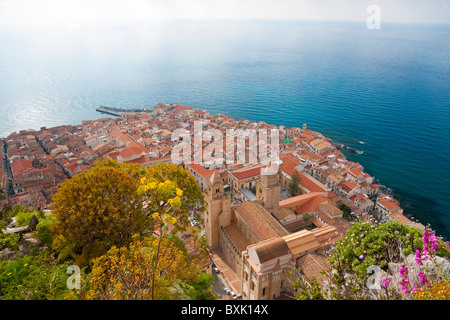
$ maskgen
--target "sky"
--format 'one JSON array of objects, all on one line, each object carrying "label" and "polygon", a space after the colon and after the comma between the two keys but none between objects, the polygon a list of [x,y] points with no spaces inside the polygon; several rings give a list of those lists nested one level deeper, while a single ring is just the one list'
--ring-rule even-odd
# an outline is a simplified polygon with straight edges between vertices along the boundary
[{"label": "sky", "polygon": [[0,0],[0,24],[49,23],[72,23],[79,24],[93,22],[106,22],[175,19],[289,19],[312,20],[334,20],[365,21],[369,15],[367,8],[371,5],[379,6],[382,22],[432,23],[450,23],[450,0]]}]

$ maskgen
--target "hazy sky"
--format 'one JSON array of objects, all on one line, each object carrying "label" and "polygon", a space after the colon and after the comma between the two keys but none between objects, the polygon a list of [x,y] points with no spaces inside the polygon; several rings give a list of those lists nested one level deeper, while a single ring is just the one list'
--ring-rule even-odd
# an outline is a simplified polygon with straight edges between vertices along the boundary
[{"label": "hazy sky", "polygon": [[0,0],[0,24],[53,22],[64,23],[79,23],[101,21],[145,20],[164,19],[296,19],[319,20],[342,20],[365,21],[369,15],[366,11],[370,5],[378,5],[381,11],[381,20],[387,22],[422,22],[450,23],[450,0]]}]

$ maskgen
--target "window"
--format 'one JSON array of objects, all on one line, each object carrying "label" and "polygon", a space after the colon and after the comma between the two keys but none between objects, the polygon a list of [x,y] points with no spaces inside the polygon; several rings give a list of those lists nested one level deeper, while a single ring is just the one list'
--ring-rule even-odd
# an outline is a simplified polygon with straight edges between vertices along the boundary
[{"label": "window", "polygon": [[263,288],[262,295],[262,296],[266,296],[265,295],[266,288]]}]

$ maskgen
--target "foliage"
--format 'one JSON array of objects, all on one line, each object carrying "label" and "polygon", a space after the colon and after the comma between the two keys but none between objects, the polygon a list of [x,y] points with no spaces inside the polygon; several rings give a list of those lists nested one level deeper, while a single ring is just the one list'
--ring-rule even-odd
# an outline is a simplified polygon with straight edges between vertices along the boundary
[{"label": "foliage", "polygon": [[0,298],[4,300],[56,300],[63,299],[69,292],[66,283],[68,275],[66,273],[68,263],[60,264],[56,264],[53,259],[47,248],[45,246],[37,256],[25,256],[8,263],[4,261],[0,262]]},{"label": "foliage", "polygon": [[204,196],[199,185],[196,182],[191,173],[182,167],[177,165],[160,162],[155,164],[151,167],[147,168],[137,164],[129,164],[121,163],[108,159],[101,162],[96,162],[93,168],[113,167],[124,171],[134,178],[140,186],[140,194],[145,198],[145,211],[148,216],[152,215],[158,208],[160,202],[156,201],[156,197],[149,199],[145,192],[145,187],[154,182],[159,184],[170,181],[177,185],[177,187],[183,191],[183,196],[181,197],[181,204],[174,216],[177,220],[176,229],[183,230],[190,224],[189,213],[202,212],[206,209],[205,205]]},{"label": "foliage", "polygon": [[301,275],[297,280],[292,282],[294,288],[299,292],[295,297],[299,300],[325,300],[326,296],[319,283],[314,277],[309,282]]},{"label": "foliage", "polygon": [[[177,166],[162,164],[156,166],[155,171],[149,170],[149,174],[141,179],[141,185],[137,192],[142,195],[144,203],[147,205],[146,211],[151,214],[154,228],[158,244],[151,261],[153,271],[151,283],[151,299],[154,300],[156,289],[156,276],[160,261],[161,254],[160,250],[163,239],[172,239],[172,241],[179,239],[174,235],[180,230],[185,230],[190,210],[195,210],[195,207],[190,207],[186,204],[195,199],[193,199],[185,194],[185,190],[195,191],[200,191],[199,187],[193,179],[189,185],[185,184],[182,189],[178,186],[187,180],[178,179],[188,172],[183,169],[180,170]],[[197,201],[203,201],[203,197],[199,197]],[[196,202],[190,202],[195,206]],[[168,180],[169,177],[174,180]],[[191,177],[188,174],[187,178]],[[182,221],[181,226],[179,221]]]},{"label": "foliage", "polygon": [[27,209],[21,209],[16,212],[16,221],[19,227],[27,226],[29,223],[33,215],[34,215],[39,219],[43,219],[45,216],[42,211],[39,211]]},{"label": "foliage", "polygon": [[18,248],[18,244],[20,239],[20,235],[15,233],[10,233],[6,235],[5,236],[2,232],[0,235],[0,250],[2,250],[6,248],[8,248],[12,250],[17,250]]},{"label": "foliage", "polygon": [[291,177],[291,179],[288,185],[288,192],[291,197],[296,197],[300,189],[299,184],[301,182],[301,178],[299,176],[297,172],[295,172]]},{"label": "foliage", "polygon": [[[145,186],[149,187],[155,183],[160,184],[169,181],[173,182],[166,194],[163,190],[148,193],[142,192],[148,204],[146,212],[150,214],[158,211],[159,207],[167,204],[164,199],[164,197],[172,195],[174,198],[176,190],[173,187],[175,184],[178,189],[182,190],[182,194],[178,195],[180,202],[180,206],[173,207],[172,216],[177,219],[177,223],[175,227],[178,230],[183,230],[190,225],[189,213],[202,212],[206,209],[205,205],[204,196],[199,185],[196,182],[191,173],[182,167],[177,165],[160,162],[153,165],[153,167],[149,168],[145,177],[142,181],[141,191],[145,191]],[[164,202],[160,206],[160,198]],[[178,198],[173,200],[178,202]]]},{"label": "foliage", "polygon": [[[37,256],[30,255],[11,262],[0,261],[0,296],[5,299],[215,299],[210,287],[213,277],[200,270],[209,258],[206,239],[197,228],[189,228],[193,233],[183,242],[177,235],[179,231],[186,231],[190,224],[189,215],[205,210],[203,194],[190,173],[182,167],[163,163],[156,164],[151,168],[106,160],[95,163],[89,171],[78,174],[63,183],[53,198],[52,215],[17,206],[11,213],[23,225],[27,225],[34,213],[39,219],[36,235],[44,247]],[[67,267],[72,263],[84,269],[81,290],[68,290],[67,285]],[[13,246],[16,233],[0,238],[7,246]],[[0,223],[0,228],[6,227],[6,221]],[[54,251],[49,251],[53,245]]]},{"label": "foliage", "polygon": [[[448,277],[437,262],[436,256],[447,253],[442,244],[438,243],[432,231],[427,228],[423,233],[418,229],[406,226],[396,222],[391,222],[380,224],[374,224],[367,222],[361,222],[355,224],[339,242],[329,258],[330,268],[322,271],[327,277],[327,285],[321,288],[315,280],[310,281],[301,276],[297,280],[292,282],[295,287],[301,289],[298,299],[387,299],[395,300],[400,299],[430,299],[435,292],[438,297],[449,299],[449,281]],[[391,285],[392,276],[380,279],[380,290],[373,290],[368,287],[368,266],[386,267],[389,262],[400,264],[398,285],[402,288],[400,292]],[[406,256],[415,254],[415,260],[420,268],[416,276],[421,280],[413,284],[410,279],[409,268],[406,264]],[[429,266],[425,267],[424,261],[430,260],[438,274],[430,273]]]},{"label": "foliage", "polygon": [[82,267],[87,266],[92,258],[98,257],[106,253],[113,245],[124,246],[130,242],[133,234],[143,232],[148,229],[148,220],[142,210],[142,203],[137,192],[138,184],[136,180],[123,169],[110,166],[97,165],[86,172],[78,174],[63,183],[53,198],[52,210],[56,218],[50,229],[54,233],[53,246],[61,251],[62,257],[70,256],[76,259],[76,264]]},{"label": "foliage", "polygon": [[[137,300],[160,299],[173,299],[180,298],[180,294],[176,289],[176,285],[186,282],[193,284],[204,285],[206,279],[201,277],[200,270],[187,259],[186,249],[181,241],[175,240],[173,236],[160,238],[153,235],[140,240],[139,237],[135,237],[133,242],[127,247],[113,247],[104,255],[94,260],[90,279],[92,288],[88,292],[85,298],[90,299],[112,299],[116,300],[129,299]],[[158,253],[158,265],[154,264]]]},{"label": "foliage", "polygon": [[406,226],[398,222],[388,222],[379,224],[367,222],[356,222],[350,229],[342,239],[338,241],[337,245],[332,255],[329,259],[332,267],[349,270],[355,272],[363,277],[367,276],[366,269],[372,265],[376,265],[385,270],[389,262],[397,263],[401,261],[403,257],[412,253],[421,246],[421,233],[419,229],[412,227]]},{"label": "foliage", "polygon": [[44,217],[45,218],[39,219],[38,225],[36,226],[37,234],[37,238],[40,240],[41,244],[50,247],[52,247],[53,239],[52,241],[53,234],[50,229],[51,229],[51,225],[55,222],[56,218],[53,214],[49,214]]},{"label": "foliage", "polygon": [[351,214],[352,211],[350,207],[345,204],[342,204],[340,207],[343,213],[343,218],[347,220],[348,221],[353,221],[354,219],[354,218]]},{"label": "foliage", "polygon": [[413,299],[416,300],[450,300],[450,281],[441,280],[441,281],[434,283],[430,284],[430,286],[423,288],[421,288],[414,294]]},{"label": "foliage", "polygon": [[193,300],[214,300],[217,298],[214,294],[211,289],[211,285],[215,278],[210,274],[204,273],[206,272],[201,272],[197,278],[193,281],[189,282],[187,281],[180,284],[180,286],[187,297]]}]

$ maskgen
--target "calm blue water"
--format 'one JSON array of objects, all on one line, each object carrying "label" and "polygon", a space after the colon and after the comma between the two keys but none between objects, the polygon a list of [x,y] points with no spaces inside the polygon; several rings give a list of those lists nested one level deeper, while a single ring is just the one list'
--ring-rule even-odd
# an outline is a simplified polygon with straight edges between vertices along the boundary
[{"label": "calm blue water", "polygon": [[365,23],[247,21],[243,22],[179,22],[132,25],[86,26],[76,29],[59,26],[0,27],[0,138],[16,130],[66,124],[79,124],[83,120],[104,117],[94,109],[101,105],[128,107],[151,107],[160,102],[174,102],[256,121],[262,120],[276,125],[297,126],[307,123],[310,129],[319,131],[337,141],[364,151],[363,155],[347,155],[350,159],[361,163],[369,173],[394,190],[408,215],[416,217],[424,224],[429,222],[438,234],[450,239],[450,149],[448,145],[450,136],[450,25],[421,25],[383,24],[381,30],[367,30]]}]

